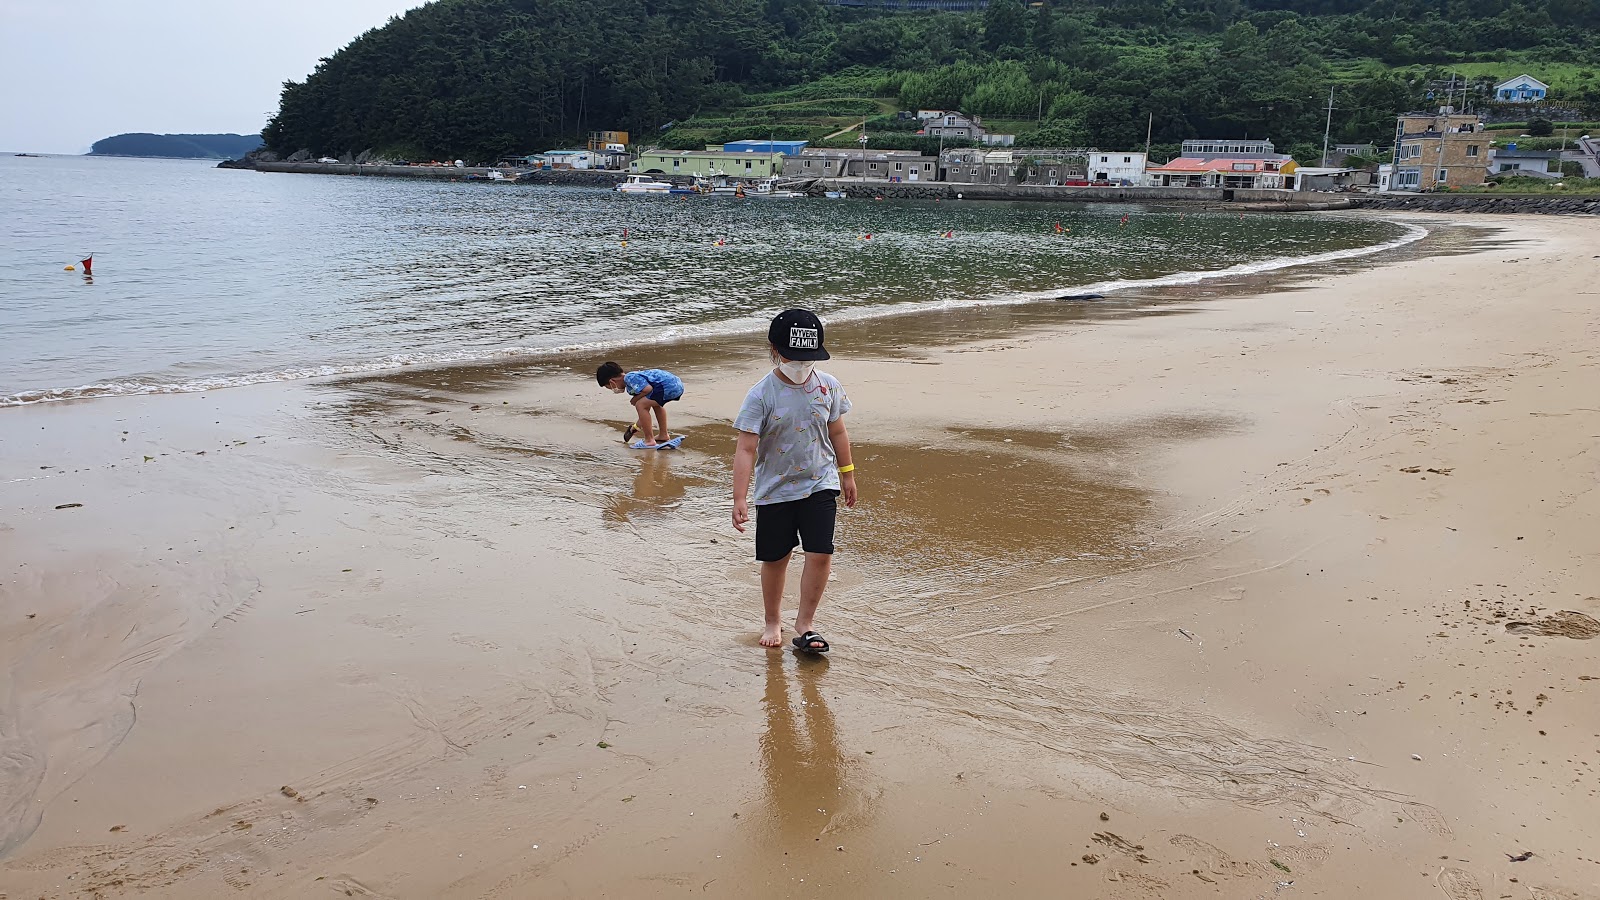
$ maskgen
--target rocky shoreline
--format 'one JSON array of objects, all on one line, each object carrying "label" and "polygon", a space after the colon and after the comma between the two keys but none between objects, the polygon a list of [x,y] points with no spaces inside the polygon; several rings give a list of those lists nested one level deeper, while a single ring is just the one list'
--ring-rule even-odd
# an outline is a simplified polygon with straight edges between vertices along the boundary
[{"label": "rocky shoreline", "polygon": [[1567,197],[1551,195],[1525,195],[1521,196],[1470,194],[1464,195],[1392,195],[1361,195],[1355,198],[1354,207],[1364,209],[1396,210],[1409,211],[1565,215],[1600,215],[1600,196]]}]

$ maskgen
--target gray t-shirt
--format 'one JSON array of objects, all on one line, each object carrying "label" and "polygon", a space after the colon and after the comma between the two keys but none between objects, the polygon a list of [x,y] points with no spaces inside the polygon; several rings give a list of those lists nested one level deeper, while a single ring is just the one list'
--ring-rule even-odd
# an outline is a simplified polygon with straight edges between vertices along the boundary
[{"label": "gray t-shirt", "polygon": [[733,424],[737,430],[759,435],[751,498],[753,505],[764,505],[802,499],[818,491],[841,489],[835,452],[828,433],[828,426],[851,410],[851,404],[837,378],[816,369],[804,385],[789,385],[773,371],[750,389]]}]

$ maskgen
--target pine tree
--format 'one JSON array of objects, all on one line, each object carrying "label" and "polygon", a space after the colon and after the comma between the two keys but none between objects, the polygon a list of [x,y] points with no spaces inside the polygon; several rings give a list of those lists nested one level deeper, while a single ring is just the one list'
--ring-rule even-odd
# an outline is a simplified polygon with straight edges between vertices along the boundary
[{"label": "pine tree", "polygon": [[1037,10],[1033,24],[1032,41],[1033,50],[1041,56],[1048,57],[1053,55],[1057,45],[1056,23],[1049,0],[1043,0]]},{"label": "pine tree", "polygon": [[993,0],[984,14],[984,37],[986,47],[993,53],[1007,47],[1020,49],[1026,46],[1028,37],[1026,16],[1019,0]]}]

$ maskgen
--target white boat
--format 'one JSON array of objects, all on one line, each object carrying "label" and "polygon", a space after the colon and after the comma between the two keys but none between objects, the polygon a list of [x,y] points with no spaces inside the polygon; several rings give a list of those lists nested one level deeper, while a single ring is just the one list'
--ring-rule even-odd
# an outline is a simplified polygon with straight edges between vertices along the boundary
[{"label": "white boat", "polygon": [[646,175],[629,175],[624,182],[618,183],[615,187],[616,192],[628,194],[657,194],[666,195],[671,191],[672,185],[668,182],[658,181]]},{"label": "white boat", "polygon": [[777,178],[772,178],[757,183],[752,196],[764,199],[800,199],[806,196],[803,192],[791,190],[778,190],[777,185]]}]

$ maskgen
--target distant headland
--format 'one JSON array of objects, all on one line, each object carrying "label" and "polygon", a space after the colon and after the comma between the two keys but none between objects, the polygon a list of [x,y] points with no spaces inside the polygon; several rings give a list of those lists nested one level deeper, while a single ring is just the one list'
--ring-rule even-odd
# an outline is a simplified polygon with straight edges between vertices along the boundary
[{"label": "distant headland", "polygon": [[98,156],[147,157],[193,159],[232,159],[244,156],[262,145],[261,135],[223,134],[171,134],[127,133],[103,139],[94,143],[88,155]]}]

